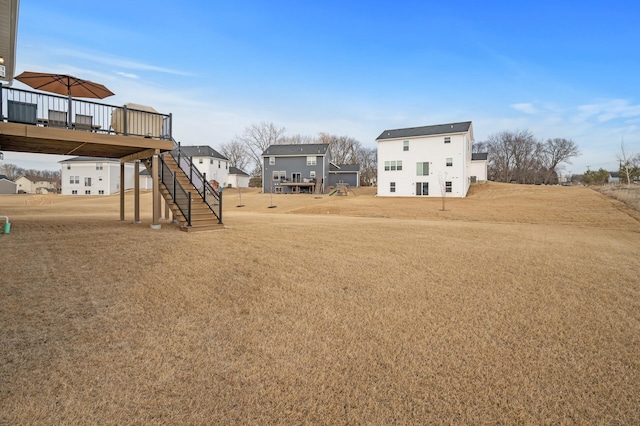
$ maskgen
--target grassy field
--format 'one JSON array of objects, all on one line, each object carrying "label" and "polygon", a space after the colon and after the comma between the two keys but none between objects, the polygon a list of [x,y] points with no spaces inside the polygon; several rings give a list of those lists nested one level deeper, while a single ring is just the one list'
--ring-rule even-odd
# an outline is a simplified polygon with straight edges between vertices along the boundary
[{"label": "grassy field", "polygon": [[0,424],[422,424],[426,423],[511,424],[640,424],[640,214],[617,200],[587,188],[484,184],[474,186],[468,199],[447,199],[445,212],[439,199],[376,198],[372,188],[358,189],[350,196],[270,195],[247,190],[240,200],[236,189],[224,192],[226,230],[192,234],[181,232],[166,222],[158,231],[150,230],[150,193],[143,194],[142,224],[133,224],[132,196],[127,193],[127,220],[120,223],[118,197],[0,196],[0,214],[11,217],[11,234],[0,235]]}]

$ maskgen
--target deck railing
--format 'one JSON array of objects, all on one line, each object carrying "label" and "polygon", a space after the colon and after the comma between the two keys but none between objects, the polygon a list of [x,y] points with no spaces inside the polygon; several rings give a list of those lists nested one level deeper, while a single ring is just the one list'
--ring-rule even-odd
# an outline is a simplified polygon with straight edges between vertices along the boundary
[{"label": "deck railing", "polygon": [[0,118],[4,121],[50,127],[56,127],[74,130],[81,130],[102,133],[172,140],[172,114],[163,114],[151,111],[145,110],[143,106],[136,108],[112,105],[51,94],[6,87],[2,87],[0,94]]},{"label": "deck railing", "polygon": [[175,173],[171,171],[161,155],[159,159],[160,165],[160,174],[159,178],[171,195],[173,200],[173,203],[177,205],[180,211],[187,221],[187,226],[191,226],[191,204],[192,200],[190,191],[186,191],[178,181]]}]

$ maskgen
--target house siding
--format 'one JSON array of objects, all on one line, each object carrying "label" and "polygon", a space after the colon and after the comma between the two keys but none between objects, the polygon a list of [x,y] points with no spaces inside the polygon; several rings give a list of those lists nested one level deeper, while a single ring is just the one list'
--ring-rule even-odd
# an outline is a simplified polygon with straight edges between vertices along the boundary
[{"label": "house siding", "polygon": [[[62,195],[110,195],[119,192],[120,178],[120,161],[109,159],[104,160],[86,161],[77,160],[60,162],[62,166],[62,189],[61,191]],[[133,163],[125,163],[125,190],[134,188],[135,179]],[[70,183],[70,176],[78,176],[78,183]],[[91,178],[91,183],[89,186],[85,185],[85,178]],[[102,170],[96,169],[98,163],[102,163]],[[78,194],[73,194],[74,189]]]},{"label": "house siding", "polygon": [[[279,181],[273,181],[273,171],[284,171],[286,180],[292,180],[292,173],[299,173],[301,181],[305,179],[311,179],[311,172],[314,171],[316,175],[315,180],[323,179],[319,182],[324,182],[326,187],[328,181],[329,159],[327,155],[316,155],[316,165],[307,165],[307,155],[302,155],[298,156],[267,156],[263,157],[263,193],[278,192],[277,188],[280,186],[283,193],[291,193],[290,187],[281,187]],[[271,157],[275,157],[275,164],[271,165],[269,163]]]},{"label": "house siding", "polygon": [[[428,183],[428,197],[440,197],[443,193],[445,182],[451,182],[451,192],[446,192],[446,196],[453,197],[465,197],[470,184],[468,171],[471,160],[471,150],[472,140],[469,132],[408,137],[393,139],[378,139],[378,196],[416,196],[416,183]],[[385,170],[385,161],[402,161],[402,170]],[[417,163],[429,163],[429,173],[426,177],[417,174]],[[395,192],[391,192],[391,182],[395,183]],[[452,166],[447,166],[447,158],[452,159]],[[409,147],[408,152],[403,149],[407,140]],[[445,137],[450,138],[450,143],[445,143]]]},{"label": "house siding", "polygon": [[[228,179],[228,161],[224,159],[211,157],[212,156],[195,156],[190,158],[195,166],[201,173],[206,174],[207,181],[215,180],[223,187],[227,185]],[[199,163],[201,159],[203,163]],[[210,163],[213,159],[213,164]]]},{"label": "house siding", "polygon": [[345,183],[352,187],[359,187],[359,172],[330,172],[329,177],[329,186],[336,186],[339,182]]},{"label": "house siding", "polygon": [[0,179],[0,194],[16,194],[17,192],[17,184],[7,179]]}]

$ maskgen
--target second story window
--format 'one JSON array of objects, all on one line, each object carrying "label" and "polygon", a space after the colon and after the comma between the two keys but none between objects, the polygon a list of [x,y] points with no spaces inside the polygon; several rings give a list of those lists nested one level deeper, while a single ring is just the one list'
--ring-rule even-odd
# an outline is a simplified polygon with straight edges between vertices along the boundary
[{"label": "second story window", "polygon": [[317,158],[314,156],[307,156],[307,164],[308,166],[312,166],[317,164]]},{"label": "second story window", "polygon": [[103,164],[101,163],[96,163],[96,170],[103,170]]},{"label": "second story window", "polygon": [[403,141],[403,151],[409,151],[409,141]]},{"label": "second story window", "polygon": [[444,139],[444,143],[451,143],[451,138],[449,137],[445,137]]},{"label": "second story window", "polygon": [[275,165],[275,157],[269,157],[269,165]]},{"label": "second story window", "polygon": [[446,166],[448,167],[452,166],[453,162],[453,158],[446,158]]}]

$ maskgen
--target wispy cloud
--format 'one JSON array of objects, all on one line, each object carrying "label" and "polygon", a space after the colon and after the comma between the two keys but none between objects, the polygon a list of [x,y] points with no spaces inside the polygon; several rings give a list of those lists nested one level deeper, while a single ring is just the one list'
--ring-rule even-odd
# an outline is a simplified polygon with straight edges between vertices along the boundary
[{"label": "wispy cloud", "polygon": [[631,104],[630,100],[620,99],[611,99],[595,103],[582,105],[578,106],[578,118],[583,120],[594,117],[596,118],[598,122],[604,122],[620,118],[627,118],[640,117],[640,105],[636,104]]},{"label": "wispy cloud", "polygon": [[510,107],[526,114],[534,114],[538,113],[538,110],[536,109],[532,103],[514,103],[516,104],[511,104]]},{"label": "wispy cloud", "polygon": [[132,73],[128,73],[119,71],[116,71],[115,74],[116,74],[123,77],[131,79],[138,79],[141,78],[137,75]]},{"label": "wispy cloud", "polygon": [[131,59],[118,57],[109,54],[97,53],[68,49],[58,49],[56,53],[61,56],[63,55],[68,57],[95,62],[125,69],[134,70],[159,72],[160,73],[182,76],[192,76],[192,73],[185,71],[168,68],[139,62]]}]

